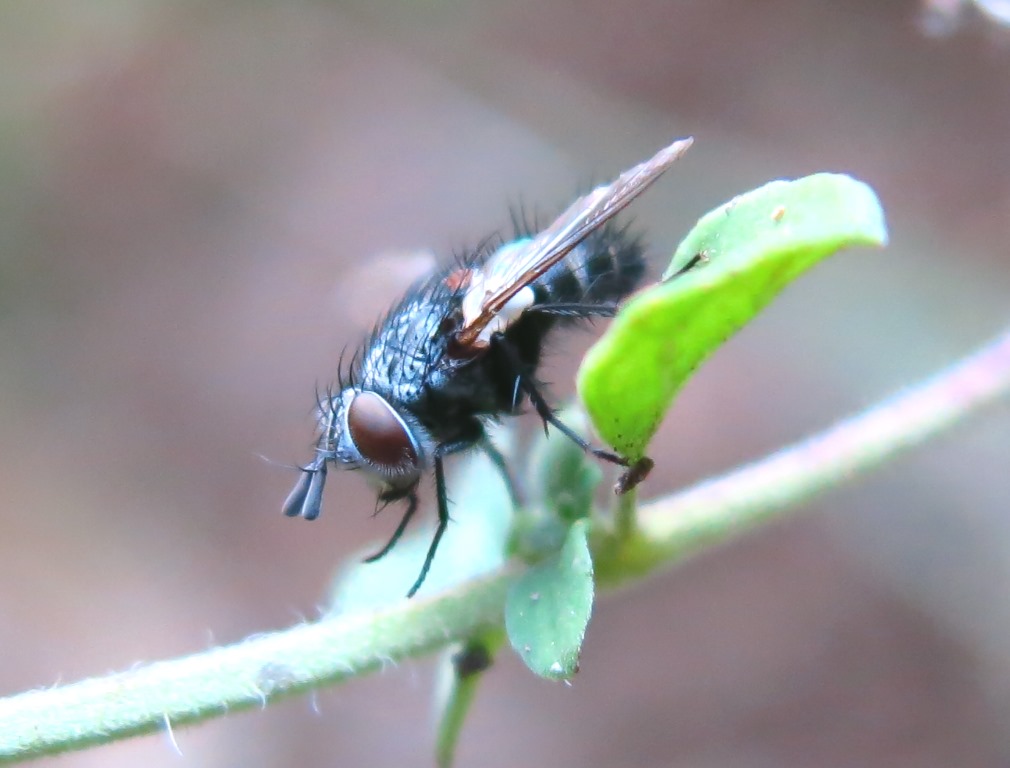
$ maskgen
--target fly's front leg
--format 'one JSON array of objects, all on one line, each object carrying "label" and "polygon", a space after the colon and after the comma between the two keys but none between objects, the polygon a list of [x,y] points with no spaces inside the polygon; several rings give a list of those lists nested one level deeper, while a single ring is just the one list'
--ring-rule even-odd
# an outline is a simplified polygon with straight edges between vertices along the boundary
[{"label": "fly's front leg", "polygon": [[434,467],[438,513],[438,521],[435,533],[432,539],[419,575],[407,594],[407,598],[412,598],[423,584],[431,566],[441,539],[447,528],[449,521],[448,503],[442,454],[437,448],[434,459]]},{"label": "fly's front leg", "polygon": [[368,563],[374,562],[385,556],[399,541],[416,511],[418,506],[417,483],[405,490],[387,491],[380,494],[377,501],[377,509],[375,515],[393,501],[406,498],[408,503],[406,510],[392,536],[385,546],[373,555],[365,558],[363,562]]},{"label": "fly's front leg", "polygon": [[425,581],[439,545],[450,521],[444,466],[444,457],[448,455],[487,441],[482,425],[479,420],[474,419],[469,424],[462,437],[452,441],[438,445],[434,452],[434,468],[436,491],[438,520],[437,527],[427,552],[419,575],[407,594],[408,599],[413,597]]}]

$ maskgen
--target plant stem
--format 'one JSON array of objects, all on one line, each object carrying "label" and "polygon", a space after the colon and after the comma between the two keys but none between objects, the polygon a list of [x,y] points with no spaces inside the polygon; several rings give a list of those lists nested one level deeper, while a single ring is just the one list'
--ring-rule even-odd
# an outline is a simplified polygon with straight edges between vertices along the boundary
[{"label": "plant stem", "polygon": [[966,417],[1010,392],[1010,330],[969,356],[928,379],[827,430],[723,476],[707,480],[668,497],[644,504],[639,510],[639,527],[644,539],[648,541],[655,566],[675,561],[683,552],[705,546],[787,510],[832,487],[837,486],[958,424]]},{"label": "plant stem", "polygon": [[[105,742],[268,703],[276,698],[367,674],[392,661],[416,657],[501,625],[505,592],[516,571],[512,568],[461,584],[435,598],[409,600],[380,613],[335,618],[255,637],[235,645],[56,688],[25,693],[0,700],[0,760],[26,759]],[[623,563],[623,580],[672,564],[682,556],[794,507],[814,494],[846,481],[939,433],[1010,391],[1010,334],[1005,335],[939,375],[827,431],[755,463],[673,495],[644,505],[639,511],[634,558]],[[603,584],[622,580],[614,562]]]},{"label": "plant stem", "polygon": [[329,619],[251,638],[240,643],[173,660],[151,664],[127,672],[53,688],[28,692],[0,700],[0,761],[43,756],[193,722],[229,712],[260,706],[286,695],[368,674],[396,661],[419,656],[501,625],[505,593],[511,572],[506,571],[469,582],[432,599],[406,600],[391,610]]},{"label": "plant stem", "polygon": [[[462,728],[485,670],[493,661],[494,655],[505,642],[505,633],[499,628],[472,639],[466,643],[461,651],[443,661],[444,689],[441,693],[440,716],[436,737],[436,764],[441,768],[451,768],[454,762],[457,745]],[[482,668],[467,668],[467,657],[479,660]]]},{"label": "plant stem", "polygon": [[613,536],[618,542],[627,541],[638,531],[638,509],[637,488],[616,496],[614,519],[614,529]]}]

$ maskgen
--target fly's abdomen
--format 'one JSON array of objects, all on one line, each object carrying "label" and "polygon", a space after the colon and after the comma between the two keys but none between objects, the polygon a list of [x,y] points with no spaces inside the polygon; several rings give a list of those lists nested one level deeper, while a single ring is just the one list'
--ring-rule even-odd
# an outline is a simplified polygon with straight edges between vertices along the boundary
[{"label": "fly's abdomen", "polygon": [[534,284],[537,305],[548,306],[552,304],[573,305],[600,305],[614,303],[624,298],[639,286],[645,274],[644,247],[638,238],[628,232],[627,228],[610,223],[590,235],[565,258]]}]

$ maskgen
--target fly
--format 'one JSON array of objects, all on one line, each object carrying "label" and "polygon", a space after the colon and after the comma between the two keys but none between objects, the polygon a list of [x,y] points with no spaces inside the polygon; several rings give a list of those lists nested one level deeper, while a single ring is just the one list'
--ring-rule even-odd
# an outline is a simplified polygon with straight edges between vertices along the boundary
[{"label": "fly", "polygon": [[337,387],[317,397],[319,436],[314,460],[307,465],[283,506],[283,514],[313,520],[319,516],[328,465],[361,470],[378,489],[377,508],[404,500],[405,512],[387,544],[365,561],[370,563],[386,555],[397,543],[417,510],[419,482],[430,470],[434,472],[439,521],[420,572],[407,597],[412,597],[423,583],[450,519],[443,462],[448,455],[476,447],[482,448],[506,475],[505,461],[484,435],[486,421],[516,413],[527,399],[547,427],[552,426],[589,453],[627,469],[617,488],[626,489],[643,479],[652,462],[645,458],[631,467],[623,456],[595,447],[558,420],[543,395],[536,374],[545,338],[554,326],[578,319],[613,316],[618,303],[637,287],[644,274],[644,246],[612,219],[657,179],[692,145],[691,137],[670,144],[651,158],[573,202],[546,230],[491,249],[487,247],[417,283],[375,328],[346,370],[340,361]]}]

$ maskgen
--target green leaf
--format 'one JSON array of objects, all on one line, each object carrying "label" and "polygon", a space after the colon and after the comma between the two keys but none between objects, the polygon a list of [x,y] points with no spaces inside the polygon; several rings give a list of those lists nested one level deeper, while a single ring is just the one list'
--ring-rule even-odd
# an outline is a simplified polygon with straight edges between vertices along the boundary
[{"label": "green leaf", "polygon": [[[513,511],[511,499],[500,472],[482,451],[474,451],[466,459],[459,471],[450,476],[448,483],[451,519],[428,575],[418,594],[423,597],[503,566]],[[330,614],[346,614],[371,611],[400,602],[417,577],[433,535],[433,528],[422,525],[417,535],[406,535],[382,560],[363,564],[360,559],[378,549],[379,543],[360,554],[359,561],[343,567],[335,578],[330,594]],[[375,519],[387,522],[384,531],[391,532],[402,513],[400,505],[392,505]],[[428,515],[434,519],[434,510],[428,509]],[[416,517],[425,517],[423,509]]]},{"label": "green leaf", "polygon": [[505,623],[511,645],[531,670],[540,676],[551,679],[568,679],[577,671],[581,647],[591,613],[594,592],[592,563],[587,540],[588,520],[578,520],[570,528],[564,544],[558,553],[539,565],[530,569],[511,586],[506,598]]},{"label": "green leaf", "polygon": [[[888,238],[879,200],[870,187],[848,176],[823,173],[792,181],[775,181],[736,198],[702,218],[680,246],[662,282],[632,298],[614,320],[606,334],[588,351],[578,373],[578,391],[600,436],[623,455],[634,460],[642,456],[677,391],[700,362],[755,315],[791,281],[822,259],[846,246],[883,246]],[[697,255],[703,261],[679,276],[675,273]]]}]

